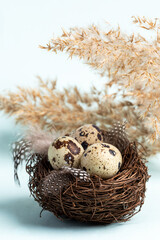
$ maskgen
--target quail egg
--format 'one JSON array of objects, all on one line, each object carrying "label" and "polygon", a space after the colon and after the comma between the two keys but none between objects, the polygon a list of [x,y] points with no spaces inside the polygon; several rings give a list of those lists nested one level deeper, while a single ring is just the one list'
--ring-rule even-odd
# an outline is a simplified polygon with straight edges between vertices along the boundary
[{"label": "quail egg", "polygon": [[99,128],[95,125],[91,124],[87,124],[85,125],[84,125],[80,127],[71,133],[70,136],[71,136],[77,140],[82,146],[86,151],[87,147],[93,144],[98,142],[102,142],[103,141],[103,137],[101,133]]},{"label": "quail egg", "polygon": [[54,169],[59,169],[64,166],[77,167],[78,167],[80,159],[84,151],[84,150],[80,143],[79,143],[73,138],[68,136],[64,136],[56,139],[54,141],[49,147],[48,152],[48,158],[51,164]]},{"label": "quail egg", "polygon": [[122,164],[122,156],[119,150],[114,146],[110,144],[106,143],[95,143],[87,148],[87,149],[83,154],[80,163],[82,169],[87,171],[91,175],[97,175],[104,179],[107,179],[113,176],[119,171]]}]

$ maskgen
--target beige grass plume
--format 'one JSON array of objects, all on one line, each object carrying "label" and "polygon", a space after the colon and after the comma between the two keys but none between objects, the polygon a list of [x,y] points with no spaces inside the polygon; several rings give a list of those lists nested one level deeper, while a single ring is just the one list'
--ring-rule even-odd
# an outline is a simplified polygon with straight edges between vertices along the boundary
[{"label": "beige grass plume", "polygon": [[[73,28],[68,31],[63,30],[62,36],[52,39],[47,46],[41,48],[54,51],[52,52],[64,51],[68,53],[70,57],[77,56],[92,67],[103,76],[106,76],[106,83],[99,92],[93,85],[89,92],[82,92],[75,86],[61,90],[57,89],[55,80],[46,82],[39,78],[39,88],[33,89],[28,89],[19,87],[17,93],[10,92],[5,96],[0,96],[0,110],[4,110],[7,114],[16,116],[16,123],[38,125],[42,129],[52,130],[55,127],[57,131],[65,130],[67,132],[86,123],[94,123],[105,129],[115,121],[122,121],[127,120],[128,133],[131,139],[140,141],[147,149],[149,154],[159,152],[160,143],[159,139],[160,131],[160,65],[160,45],[160,36],[159,38],[160,23],[158,19],[149,20],[145,18],[134,17],[133,21],[143,29],[152,33],[152,40],[148,40],[139,34],[134,34],[128,35],[122,32],[120,28],[112,29],[109,25],[107,30],[103,31],[94,25],[84,28]],[[109,94],[108,91],[113,84],[117,85],[119,90],[113,94]],[[147,139],[153,140],[153,144],[148,143]],[[122,100],[117,101],[117,97]]]},{"label": "beige grass plume", "polygon": [[[116,84],[124,90],[124,94],[132,97],[138,107],[137,111],[139,111],[141,117],[147,119],[146,124],[150,126],[153,129],[152,140],[158,139],[160,135],[160,59],[159,57],[160,53],[160,23],[159,19],[155,19],[151,20],[144,17],[133,17],[133,22],[145,30],[154,32],[152,41],[148,40],[143,36],[139,34],[134,34],[128,35],[122,32],[119,27],[116,29],[112,29],[109,25],[107,31],[103,31],[94,25],[84,28],[73,28],[68,31],[63,30],[61,37],[53,38],[46,47],[41,46],[41,48],[54,51],[52,52],[65,51],[72,59],[72,56],[77,56],[99,72],[102,76],[106,76],[106,81],[109,86]],[[126,87],[128,91],[125,91]]]}]

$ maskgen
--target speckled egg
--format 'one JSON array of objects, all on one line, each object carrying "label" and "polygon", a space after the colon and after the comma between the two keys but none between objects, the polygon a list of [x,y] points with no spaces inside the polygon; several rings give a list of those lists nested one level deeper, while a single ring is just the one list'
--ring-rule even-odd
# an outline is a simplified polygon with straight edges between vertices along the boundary
[{"label": "speckled egg", "polygon": [[86,151],[87,147],[95,143],[101,142],[103,141],[103,137],[101,133],[99,128],[95,125],[89,124],[85,124],[87,125],[84,125],[80,127],[71,133],[70,136],[71,136],[77,140],[82,146]]},{"label": "speckled egg", "polygon": [[82,157],[80,163],[82,169],[87,171],[91,175],[97,175],[104,179],[107,179],[113,176],[120,170],[122,163],[122,156],[119,150],[114,146],[110,144],[106,143],[95,143],[87,148]]},{"label": "speckled egg", "polygon": [[64,136],[56,139],[55,140],[49,147],[48,152],[48,158],[51,164],[54,169],[59,169],[64,166],[77,167],[78,167],[80,159],[84,151],[84,150],[80,143],[79,143],[73,138],[68,136]]}]

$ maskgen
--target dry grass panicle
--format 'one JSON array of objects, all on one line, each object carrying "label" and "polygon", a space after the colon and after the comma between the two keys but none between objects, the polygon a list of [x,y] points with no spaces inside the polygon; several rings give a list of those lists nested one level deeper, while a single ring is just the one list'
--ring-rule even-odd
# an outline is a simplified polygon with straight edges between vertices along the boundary
[{"label": "dry grass panicle", "polygon": [[160,61],[159,57],[160,53],[160,19],[148,19],[144,17],[133,17],[133,23],[137,24],[143,29],[154,32],[152,41],[148,40],[143,36],[139,34],[134,34],[128,35],[122,32],[120,28],[114,29],[109,27],[107,31],[104,31],[94,25],[84,28],[73,28],[68,31],[63,30],[62,36],[52,39],[44,48],[44,46],[40,48],[55,51],[53,52],[64,51],[72,58],[73,55],[82,59],[101,74],[101,75],[106,76],[106,80],[109,85],[117,84],[123,89],[127,88],[124,94],[131,96],[135,100],[141,117],[147,119],[146,124],[149,124],[153,131],[151,137],[154,141],[160,137],[160,100],[159,102],[160,95]]},{"label": "dry grass panicle", "polygon": [[[56,81],[43,82],[39,77],[39,89],[28,89],[19,87],[17,93],[9,92],[7,96],[0,96],[0,110],[4,110],[5,113],[15,116],[17,123],[38,125],[43,129],[53,129],[60,130],[64,128],[69,131],[86,123],[93,123],[104,129],[111,125],[115,121],[122,121],[127,120],[128,134],[131,139],[140,141],[147,149],[149,154],[159,152],[160,143],[159,139],[160,133],[160,60],[160,37],[159,39],[160,24],[159,19],[150,20],[145,18],[133,17],[133,22],[145,30],[153,32],[153,40],[148,40],[143,36],[139,34],[134,34],[128,35],[122,32],[120,28],[113,29],[109,26],[107,31],[104,31],[94,25],[84,28],[73,28],[68,31],[63,30],[62,36],[52,39],[46,46],[40,47],[54,52],[63,51],[68,53],[70,57],[77,56],[88,64],[102,75],[106,77],[106,83],[100,92],[95,87],[91,87],[90,92],[81,92],[77,87],[65,88],[61,91],[57,89]],[[118,92],[110,95],[107,90],[114,84],[117,85],[119,90]],[[123,99],[117,103],[117,96]],[[148,139],[153,140],[153,144],[148,143]]]}]

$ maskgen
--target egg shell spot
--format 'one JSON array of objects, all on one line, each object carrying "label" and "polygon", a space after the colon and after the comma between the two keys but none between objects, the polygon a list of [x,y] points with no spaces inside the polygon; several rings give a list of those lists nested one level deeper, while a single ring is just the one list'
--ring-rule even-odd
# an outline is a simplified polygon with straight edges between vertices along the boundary
[{"label": "egg shell spot", "polygon": [[85,141],[83,141],[82,144],[81,144],[85,151],[87,149],[88,145],[89,144]]},{"label": "egg shell spot", "polygon": [[[81,160],[81,165],[82,169],[84,166],[90,174],[93,175],[97,175],[105,179],[109,178],[113,176],[117,173],[121,166],[122,162],[122,156],[118,149],[112,145],[110,144],[104,144],[104,146],[100,143],[96,143],[88,147],[88,149],[87,154],[83,154]],[[111,152],[108,151],[111,150]]]},{"label": "egg shell spot", "polygon": [[62,166],[67,165],[73,167],[78,167],[80,159],[84,151],[80,143],[77,142],[74,138],[65,136],[66,137],[60,137],[53,142],[50,146],[48,150],[48,158],[51,164],[54,169],[60,169]]},{"label": "egg shell spot", "polygon": [[64,159],[67,163],[68,164],[72,167],[74,162],[74,158],[72,154],[70,153],[68,153],[64,155]]},{"label": "egg shell spot", "polygon": [[95,126],[97,125],[92,125],[99,133],[100,131],[99,127]]},{"label": "egg shell spot", "polygon": [[68,143],[67,149],[68,148],[70,150],[72,154],[76,155],[80,153],[80,148],[78,147],[77,146],[73,141],[69,140]]},{"label": "egg shell spot", "polygon": [[[71,136],[73,137],[82,145],[85,150],[86,150],[89,145],[91,145],[97,142],[102,142],[103,138],[103,135],[101,133],[99,128],[95,125],[89,124],[85,124],[87,125],[84,125],[74,131],[74,134],[72,131]],[[88,146],[87,145],[88,143]]]}]

